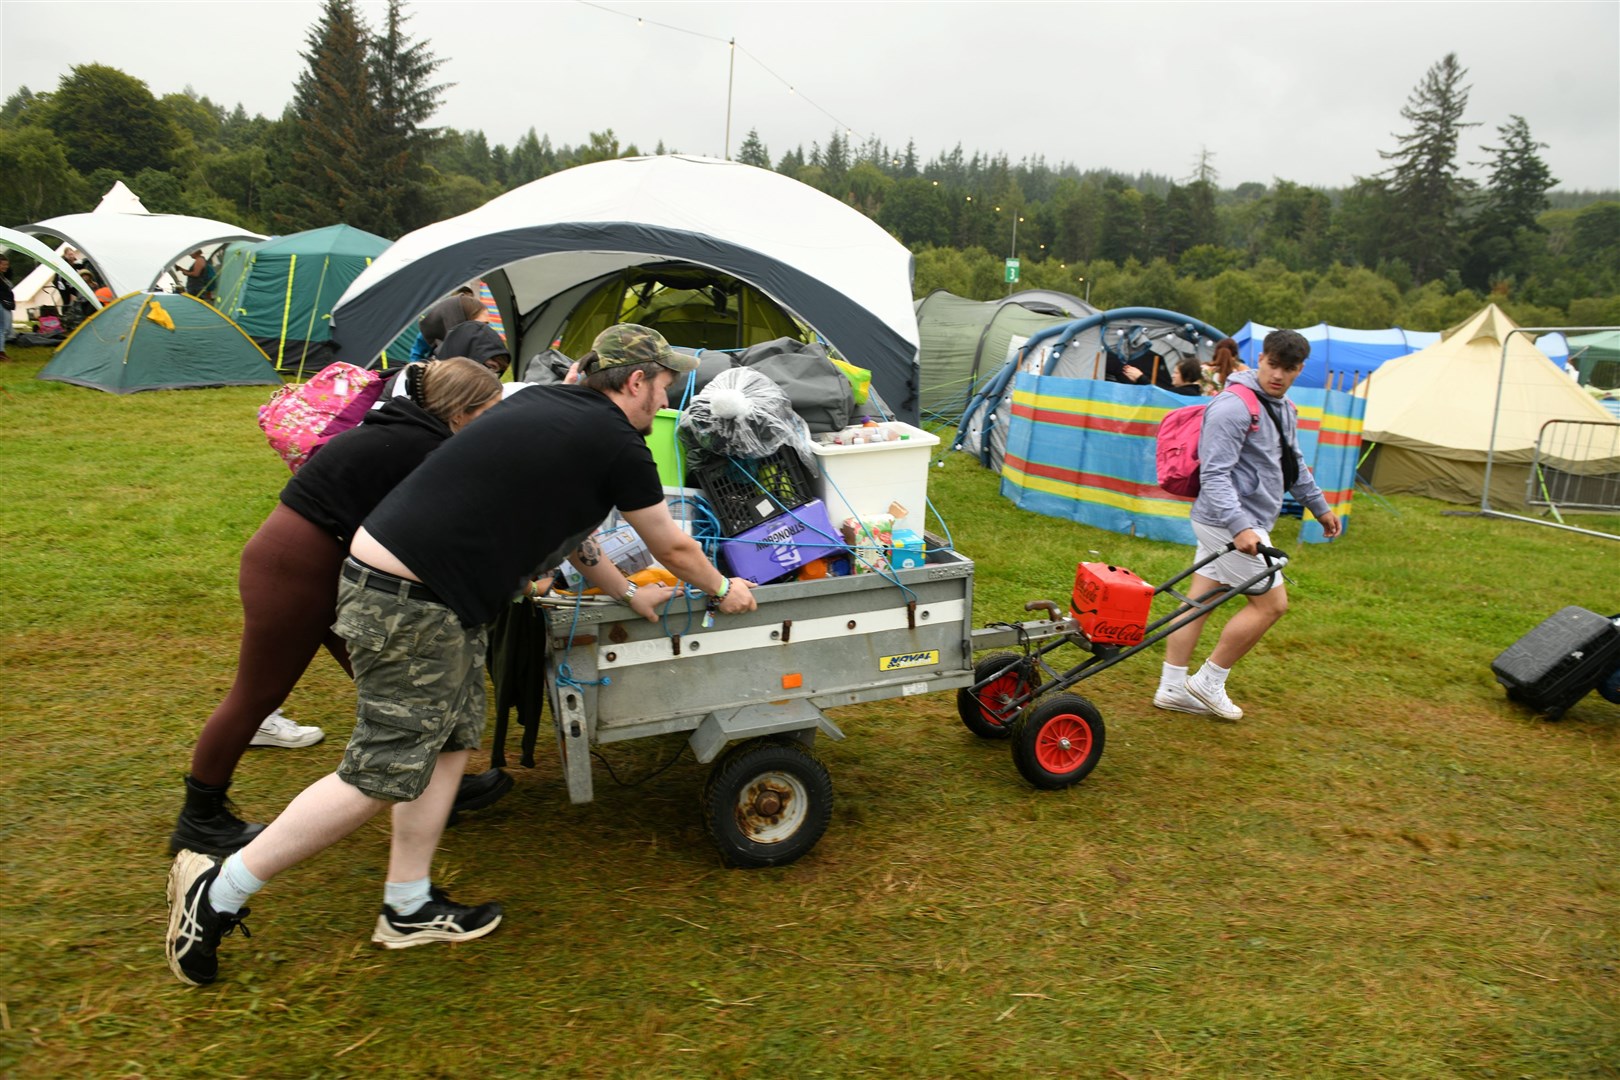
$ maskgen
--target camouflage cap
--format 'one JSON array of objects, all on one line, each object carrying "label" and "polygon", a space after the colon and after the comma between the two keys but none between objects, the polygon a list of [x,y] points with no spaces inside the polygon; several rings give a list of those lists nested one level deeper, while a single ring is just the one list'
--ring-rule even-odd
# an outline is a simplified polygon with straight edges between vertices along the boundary
[{"label": "camouflage cap", "polygon": [[601,332],[593,342],[592,351],[596,354],[595,362],[588,366],[593,371],[627,364],[656,363],[672,371],[682,374],[695,370],[699,364],[698,357],[673,350],[663,336],[655,330],[636,324],[617,324]]}]

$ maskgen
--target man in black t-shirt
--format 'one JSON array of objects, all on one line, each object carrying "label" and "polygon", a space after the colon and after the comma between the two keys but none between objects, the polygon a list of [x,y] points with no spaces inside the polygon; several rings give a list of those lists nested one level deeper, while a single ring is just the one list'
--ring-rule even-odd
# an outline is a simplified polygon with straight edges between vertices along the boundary
[{"label": "man in black t-shirt", "polygon": [[357,532],[340,583],[336,629],[348,642],[358,697],[356,728],[337,771],[311,785],[247,846],[217,866],[205,855],[182,851],[171,871],[167,955],[172,970],[184,981],[202,986],[217,977],[217,943],[247,914],[243,902],[277,873],[333,845],[392,802],[393,830],[385,897],[372,940],[390,948],[482,937],[501,921],[499,904],[459,905],[430,883],[429,867],[470,751],[477,748],[484,724],[484,627],[530,577],[569,556],[593,584],[617,586],[620,601],[654,622],[668,589],[632,587],[582,543],[615,505],[658,561],[681,579],[709,593],[711,608],[730,615],[755,609],[748,582],[722,575],[668,513],[652,454],[644,440],[675,376],[695,369],[697,358],[674,352],[656,331],[626,323],[604,331],[581,362],[581,386],[535,386],[515,393],[436,451],[381,502]]}]

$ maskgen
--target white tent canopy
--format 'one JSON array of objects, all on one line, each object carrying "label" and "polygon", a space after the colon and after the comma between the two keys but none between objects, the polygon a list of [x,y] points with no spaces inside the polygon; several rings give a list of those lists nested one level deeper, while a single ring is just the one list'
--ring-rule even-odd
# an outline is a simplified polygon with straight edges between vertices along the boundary
[{"label": "white tent canopy", "polygon": [[376,355],[432,302],[466,281],[486,278],[501,305],[514,357],[542,351],[550,341],[523,341],[545,303],[583,283],[630,266],[672,261],[709,266],[752,284],[820,334],[850,361],[874,371],[874,384],[892,409],[916,418],[918,328],[911,302],[911,253],[878,225],[846,205],[783,175],[733,162],[681,155],[611,160],[569,169],[515,189],[466,214],[419,229],[396,242],[350,286],[333,310],[333,335],[343,357],[357,363]]},{"label": "white tent canopy", "polygon": [[[29,273],[14,289],[17,310],[22,312],[49,304],[62,305],[67,298],[59,295],[55,285],[56,270],[42,264]],[[121,180],[114,182],[95,207],[92,213],[148,213],[139,198]],[[70,245],[63,243],[54,248],[57,255],[63,255]],[[64,280],[78,277],[77,272],[63,276]]]},{"label": "white tent canopy", "polygon": [[19,231],[39,236],[52,236],[74,247],[93,261],[116,296],[152,289],[177,261],[193,250],[235,240],[258,241],[265,237],[229,223],[189,216],[115,212],[94,212],[57,217],[19,227]]},{"label": "white tent canopy", "polygon": [[[0,228],[0,246],[22,252],[40,264],[24,281],[31,281],[36,273],[43,272],[42,277],[48,281],[60,276],[90,301],[94,307],[101,308],[100,302],[71,265],[60,255],[32,236],[8,228]],[[27,307],[20,300],[17,305],[18,310],[26,313]],[[36,288],[27,295],[34,296],[39,292]],[[16,295],[22,295],[20,286]]]}]

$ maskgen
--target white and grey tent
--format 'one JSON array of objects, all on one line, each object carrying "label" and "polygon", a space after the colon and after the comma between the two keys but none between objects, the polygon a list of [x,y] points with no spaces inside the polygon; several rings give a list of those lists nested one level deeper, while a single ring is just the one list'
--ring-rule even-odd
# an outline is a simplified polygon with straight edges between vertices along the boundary
[{"label": "white and grey tent", "polygon": [[200,248],[205,250],[233,240],[258,241],[265,237],[227,222],[181,215],[93,212],[56,217],[18,227],[18,231],[37,236],[53,237],[76,248],[91,261],[103,283],[117,296],[155,289],[185,254]]},{"label": "white and grey tent", "polygon": [[911,294],[912,264],[909,251],[874,222],[845,204],[788,177],[731,161],[672,155],[619,159],[564,170],[513,190],[468,213],[416,230],[397,241],[355,280],[333,309],[333,338],[343,359],[359,364],[375,357],[431,303],[466,281],[483,279],[498,304],[513,357],[520,366],[562,337],[576,306],[606,281],[633,267],[652,268],[670,264],[709,268],[751,286],[792,314],[850,361],[873,372],[873,385],[900,419],[918,419],[918,335]]}]

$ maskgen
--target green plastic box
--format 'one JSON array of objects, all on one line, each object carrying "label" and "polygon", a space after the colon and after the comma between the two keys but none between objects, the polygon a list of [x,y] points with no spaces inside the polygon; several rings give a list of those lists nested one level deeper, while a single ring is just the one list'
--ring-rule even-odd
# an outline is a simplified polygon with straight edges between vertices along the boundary
[{"label": "green plastic box", "polygon": [[685,487],[685,470],[684,449],[678,440],[677,427],[679,411],[670,409],[661,409],[655,418],[652,431],[645,439],[654,457],[663,485],[670,487]]}]

